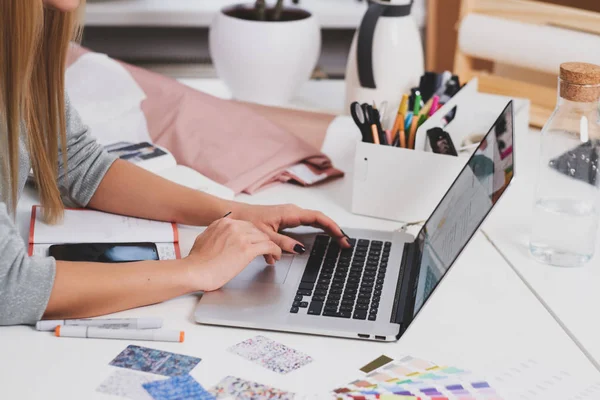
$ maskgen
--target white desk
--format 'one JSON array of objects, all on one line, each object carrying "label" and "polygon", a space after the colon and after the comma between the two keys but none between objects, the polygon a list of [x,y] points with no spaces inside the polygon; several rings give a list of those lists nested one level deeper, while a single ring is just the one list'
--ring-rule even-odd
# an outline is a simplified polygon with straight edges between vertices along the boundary
[{"label": "white desk", "polygon": [[595,258],[582,268],[569,269],[554,267],[539,263],[530,257],[528,250],[540,146],[540,131],[532,131],[530,135],[518,137],[516,145],[516,180],[487,222],[484,229],[494,243],[542,301],[573,336],[589,353],[600,364],[600,320],[597,309],[600,304],[600,247]]},{"label": "white desk", "polygon": [[[194,296],[186,296],[157,305],[132,310],[117,314],[124,317],[159,316],[165,319],[165,328],[186,330],[186,342],[182,344],[156,343],[139,343],[152,347],[201,357],[203,361],[191,373],[204,387],[209,387],[225,376],[232,375],[300,393],[324,393],[360,375],[358,368],[382,354],[393,356],[410,354],[439,362],[473,369],[492,378],[501,371],[527,359],[534,359],[551,369],[564,369],[581,377],[580,390],[600,380],[600,375],[492,246],[483,236],[478,234],[411,327],[398,343],[378,343],[269,332],[263,334],[313,356],[314,362],[286,376],[256,366],[235,355],[228,353],[226,348],[259,333],[251,330],[203,326],[193,323],[193,311],[198,299]],[[36,399],[49,398],[76,399],[109,399],[93,390],[115,369],[107,364],[131,342],[121,341],[55,338],[49,333],[39,333],[28,326],[0,328],[0,379],[2,398]],[[345,191],[350,183],[348,178],[313,188],[303,188],[290,185],[280,185],[251,196],[240,196],[241,200],[257,203],[276,203],[293,201],[301,206],[320,209],[333,217],[344,226],[359,226],[377,229],[394,229],[400,224],[352,215],[347,211]],[[562,393],[543,393],[536,383],[525,386],[508,382],[503,386],[509,399],[569,399]],[[30,204],[36,200],[29,189],[19,205],[18,219],[22,233],[26,232]],[[189,251],[196,229],[185,228],[182,235],[183,253]],[[326,139],[325,151],[341,141],[344,132],[337,132],[340,136]],[[349,157],[337,153],[333,160],[341,166]]]},{"label": "white desk", "polygon": [[[216,13],[225,6],[243,2],[234,0],[100,0],[98,1],[88,1],[86,12],[86,26],[146,26],[169,27],[209,27]],[[366,1],[348,0],[303,0],[300,6],[314,13],[323,28],[334,29],[354,29],[359,25],[366,8]],[[425,21],[424,10],[424,1],[416,1],[413,14],[422,27]]]}]

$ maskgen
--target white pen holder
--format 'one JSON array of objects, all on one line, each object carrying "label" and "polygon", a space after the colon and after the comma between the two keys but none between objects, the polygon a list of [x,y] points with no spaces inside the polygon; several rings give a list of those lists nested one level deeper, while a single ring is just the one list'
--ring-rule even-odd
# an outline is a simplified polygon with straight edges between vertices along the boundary
[{"label": "white pen holder", "polygon": [[[466,85],[449,101],[432,116],[417,130],[414,150],[361,142],[357,143],[355,158],[352,203],[352,213],[405,222],[415,222],[427,219],[454,181],[475,149],[472,145],[465,151],[460,151],[464,141],[474,135],[485,134],[489,131],[511,98],[503,96],[478,93],[478,81],[474,79]],[[449,133],[459,153],[458,157],[432,153],[427,138],[427,131],[435,127],[441,127]],[[521,99],[512,99],[515,113],[515,134],[527,134],[529,127],[529,100]],[[456,106],[456,117],[445,127],[444,117]]]}]

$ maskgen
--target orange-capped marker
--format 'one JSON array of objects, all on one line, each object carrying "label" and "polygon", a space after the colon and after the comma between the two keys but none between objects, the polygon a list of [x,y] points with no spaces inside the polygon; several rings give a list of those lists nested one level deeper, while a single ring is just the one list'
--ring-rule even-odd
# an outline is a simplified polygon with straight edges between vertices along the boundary
[{"label": "orange-capped marker", "polygon": [[159,341],[172,342],[183,342],[185,337],[184,331],[180,331],[156,329],[146,329],[142,330],[128,329],[111,329],[95,327],[79,326],[58,326],[55,330],[55,336],[60,337],[85,338],[107,339],[128,340]]}]

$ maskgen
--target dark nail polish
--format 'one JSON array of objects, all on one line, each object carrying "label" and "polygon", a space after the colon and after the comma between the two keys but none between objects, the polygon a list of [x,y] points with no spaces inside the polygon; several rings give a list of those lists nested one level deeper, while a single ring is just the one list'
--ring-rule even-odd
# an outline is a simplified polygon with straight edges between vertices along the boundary
[{"label": "dark nail polish", "polygon": [[350,240],[350,238],[341,228],[340,230],[345,237],[349,240]]},{"label": "dark nail polish", "polygon": [[304,254],[306,250],[305,247],[299,244],[296,244],[293,250],[298,254]]}]

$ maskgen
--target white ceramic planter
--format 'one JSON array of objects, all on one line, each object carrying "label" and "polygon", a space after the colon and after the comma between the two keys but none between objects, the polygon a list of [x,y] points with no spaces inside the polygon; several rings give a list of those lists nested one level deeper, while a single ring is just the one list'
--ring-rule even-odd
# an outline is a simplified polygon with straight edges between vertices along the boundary
[{"label": "white ceramic planter", "polygon": [[310,78],[320,55],[321,43],[321,31],[315,17],[306,11],[306,18],[292,21],[253,21],[230,16],[234,8],[251,7],[250,4],[225,8],[216,16],[210,30],[209,40],[211,57],[218,74],[230,89],[235,99],[255,102],[268,105],[286,105],[294,95],[299,87]]}]

